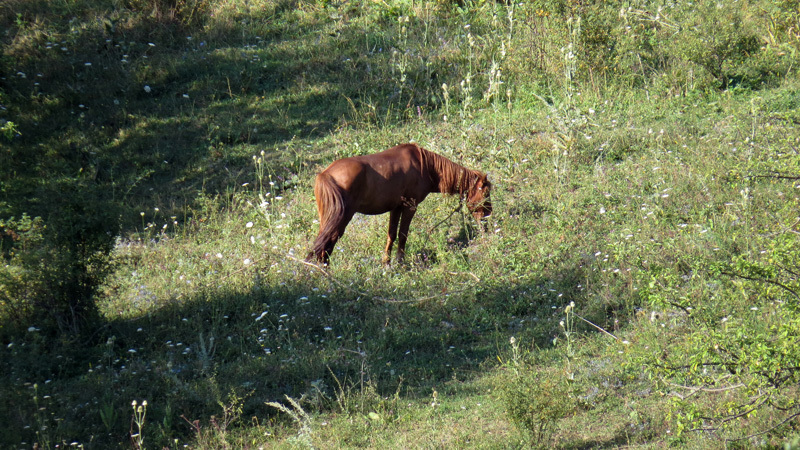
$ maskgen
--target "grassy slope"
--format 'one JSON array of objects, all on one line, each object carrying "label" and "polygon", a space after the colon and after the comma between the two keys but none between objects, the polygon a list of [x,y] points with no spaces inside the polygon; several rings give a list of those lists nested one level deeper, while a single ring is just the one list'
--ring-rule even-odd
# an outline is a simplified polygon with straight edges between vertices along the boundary
[{"label": "grassy slope", "polygon": [[[679,437],[669,404],[672,388],[646,376],[639,362],[649,354],[682,352],[693,327],[674,305],[686,301],[717,307],[717,318],[751,314],[750,305],[759,304],[769,325],[769,299],[750,297],[738,281],[715,274],[708,266],[741,255],[758,255],[768,236],[793,220],[798,197],[796,182],[740,176],[765,171],[797,150],[795,75],[760,90],[692,91],[678,81],[665,88],[659,80],[627,86],[583,60],[576,68],[582,81],[564,80],[564,48],[571,29],[551,23],[539,10],[519,8],[515,23],[498,4],[481,4],[470,10],[431,5],[220,3],[195,11],[205,17],[202,28],[185,12],[183,24],[145,8],[131,11],[75,2],[53,17],[34,3],[11,3],[4,13],[3,117],[16,123],[21,134],[3,151],[31,162],[16,166],[28,184],[3,178],[6,194],[40,201],[0,203],[6,215],[46,210],[44,198],[60,189],[59,180],[97,183],[112,194],[101,201],[121,206],[121,234],[114,251],[116,270],[105,284],[100,307],[107,324],[87,346],[63,345],[35,331],[9,337],[3,349],[3,397],[13,400],[1,415],[7,426],[3,446],[78,442],[99,448],[129,443],[131,400],[149,401],[143,436],[147,446],[250,447],[277,445],[326,447],[517,447],[533,439],[510,423],[503,400],[520,372],[545,381],[572,376],[570,395],[579,405],[554,423],[547,437],[566,447],[635,445],[657,447],[672,441],[716,448],[719,435],[691,433]],[[491,175],[496,213],[487,232],[476,234],[461,215],[450,215],[457,201],[433,196],[419,208],[409,246],[415,261],[404,268],[379,265],[386,217],[357,217],[338,247],[329,277],[299,262],[316,230],[311,182],[316,171],[335,158],[374,151],[410,140]],[[558,325],[571,301],[581,316],[617,336],[617,341],[578,320],[570,336]],[[264,402],[286,401],[285,394],[298,399],[310,418],[295,421]],[[503,87],[493,91],[492,61],[503,69]],[[762,416],[744,421],[745,433],[759,429]],[[765,438],[777,444],[788,430],[780,429]],[[53,175],[35,183],[37,173]]]}]

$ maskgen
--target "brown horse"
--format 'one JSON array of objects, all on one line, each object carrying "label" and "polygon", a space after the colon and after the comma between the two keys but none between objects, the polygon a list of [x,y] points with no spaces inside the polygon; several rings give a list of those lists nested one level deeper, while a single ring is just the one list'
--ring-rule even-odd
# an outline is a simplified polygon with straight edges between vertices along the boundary
[{"label": "brown horse", "polygon": [[376,154],[346,158],[334,162],[316,177],[314,190],[319,214],[320,231],[307,258],[327,265],[334,247],[355,213],[371,215],[390,213],[387,244],[383,261],[389,263],[393,244],[397,238],[397,262],[403,262],[409,227],[418,205],[431,193],[457,194],[466,201],[467,206],[477,220],[490,215],[493,210],[489,199],[491,184],[484,173],[468,169],[414,144],[402,144]]}]

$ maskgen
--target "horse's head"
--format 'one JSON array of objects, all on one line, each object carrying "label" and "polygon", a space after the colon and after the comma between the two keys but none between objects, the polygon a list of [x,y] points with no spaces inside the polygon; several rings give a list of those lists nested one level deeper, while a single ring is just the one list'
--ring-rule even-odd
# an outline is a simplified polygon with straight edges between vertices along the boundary
[{"label": "horse's head", "polygon": [[492,205],[490,200],[490,196],[492,185],[488,180],[486,174],[478,172],[475,180],[466,195],[466,203],[469,210],[478,221],[492,214]]}]

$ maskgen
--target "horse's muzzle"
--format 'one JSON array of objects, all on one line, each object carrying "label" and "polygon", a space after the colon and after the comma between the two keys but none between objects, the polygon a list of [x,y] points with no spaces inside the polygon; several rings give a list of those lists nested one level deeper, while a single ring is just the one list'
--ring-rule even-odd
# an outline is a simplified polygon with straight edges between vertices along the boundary
[{"label": "horse's muzzle", "polygon": [[485,201],[472,208],[470,208],[472,213],[476,220],[481,220],[488,217],[492,214],[492,205],[490,201]]}]

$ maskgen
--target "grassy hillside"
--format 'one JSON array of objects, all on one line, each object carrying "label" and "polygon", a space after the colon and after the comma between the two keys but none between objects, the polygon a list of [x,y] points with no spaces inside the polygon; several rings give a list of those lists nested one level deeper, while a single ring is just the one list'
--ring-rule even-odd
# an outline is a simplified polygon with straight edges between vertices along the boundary
[{"label": "grassy hillside", "polygon": [[[0,338],[1,447],[168,448],[395,448],[687,446],[701,448],[799,446],[800,275],[800,80],[797,76],[800,18],[797,1],[683,2],[613,1],[453,2],[162,0],[36,2],[14,0],[0,4]],[[355,217],[326,269],[302,262],[318,227],[312,186],[314,175],[336,158],[372,153],[409,140],[490,176],[495,214],[479,228],[454,198],[432,195],[421,205],[412,225],[407,265],[380,264],[388,217]]]}]

